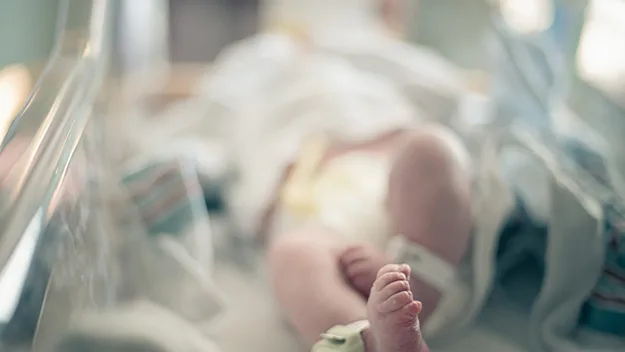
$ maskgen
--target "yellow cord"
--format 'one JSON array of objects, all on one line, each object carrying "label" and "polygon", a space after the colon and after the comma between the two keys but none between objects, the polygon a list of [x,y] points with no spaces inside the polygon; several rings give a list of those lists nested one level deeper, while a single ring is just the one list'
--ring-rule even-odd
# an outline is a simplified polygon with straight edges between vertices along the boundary
[{"label": "yellow cord", "polygon": [[303,25],[294,22],[282,21],[277,21],[269,25],[269,30],[285,34],[291,37],[297,41],[305,44],[310,43],[311,40],[309,32]]},{"label": "yellow cord", "polygon": [[296,216],[304,218],[314,215],[318,211],[314,193],[314,183],[315,183],[320,164],[328,148],[328,142],[323,136],[314,136],[304,142],[301,151],[300,156],[296,162],[291,173],[282,190],[281,198],[284,205]]}]

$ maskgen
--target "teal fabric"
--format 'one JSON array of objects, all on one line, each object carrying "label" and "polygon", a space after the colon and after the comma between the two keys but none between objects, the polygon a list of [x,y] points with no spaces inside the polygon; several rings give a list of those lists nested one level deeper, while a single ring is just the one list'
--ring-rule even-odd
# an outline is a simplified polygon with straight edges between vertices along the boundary
[{"label": "teal fabric", "polygon": [[608,217],[605,232],[607,245],[605,265],[603,273],[598,283],[584,307],[582,314],[582,322],[595,330],[619,336],[625,336],[625,216],[625,212],[617,212],[610,207],[607,211]]},{"label": "teal fabric", "polygon": [[571,175],[575,175],[583,189],[596,197],[602,202],[606,219],[604,230],[604,239],[606,244],[605,263],[602,275],[583,308],[581,316],[581,323],[595,330],[619,336],[625,336],[625,205],[622,200],[615,196],[607,169],[605,158],[598,152],[581,142],[568,139],[564,144],[567,155],[571,160],[569,171]]},{"label": "teal fabric", "polygon": [[155,163],[146,166],[140,170],[130,173],[124,177],[123,182],[140,213],[149,234],[155,236],[161,234],[180,235],[184,233],[189,226],[207,216],[206,204],[204,196],[195,168],[191,163],[180,160],[175,161]]}]

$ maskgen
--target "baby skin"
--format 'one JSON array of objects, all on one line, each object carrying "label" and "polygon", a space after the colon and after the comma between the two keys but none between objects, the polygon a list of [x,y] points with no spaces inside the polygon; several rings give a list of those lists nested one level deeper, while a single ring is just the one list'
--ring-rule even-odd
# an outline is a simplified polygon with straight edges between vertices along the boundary
[{"label": "baby skin", "polygon": [[367,314],[370,324],[370,328],[362,333],[367,352],[430,352],[421,335],[418,316],[422,308],[422,303],[414,299],[408,279],[410,275],[410,268],[406,265],[398,265],[390,264],[380,269],[370,291],[367,307]]},{"label": "baby skin", "polygon": [[[268,260],[276,298],[286,317],[303,339],[312,346],[319,341],[319,336],[334,326],[345,325],[366,319],[370,321],[371,327],[362,333],[367,352],[419,352],[428,350],[420,335],[419,323],[426,324],[429,317],[436,308],[441,294],[432,284],[420,279],[418,274],[410,275],[410,267],[392,262],[383,249],[360,243],[345,243],[337,233],[321,224],[309,223],[291,230],[288,234],[277,236],[269,243]],[[458,266],[467,250],[471,232],[470,177],[467,158],[462,146],[449,131],[437,126],[421,126],[418,131],[409,131],[361,148],[392,154],[393,161],[390,174],[386,205],[392,229],[388,235],[402,234],[407,241],[419,244],[454,267]]]}]

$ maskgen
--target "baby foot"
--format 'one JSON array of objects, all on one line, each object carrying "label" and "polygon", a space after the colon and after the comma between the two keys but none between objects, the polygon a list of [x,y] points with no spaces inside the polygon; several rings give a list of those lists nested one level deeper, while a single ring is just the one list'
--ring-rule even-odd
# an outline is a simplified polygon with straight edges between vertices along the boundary
[{"label": "baby foot", "polygon": [[421,303],[414,300],[408,279],[410,275],[410,268],[406,265],[386,265],[379,272],[373,285],[367,306],[368,316],[371,326],[369,331],[373,336],[376,352],[426,352],[428,349],[421,335],[418,316],[422,307]]},{"label": "baby foot", "polygon": [[360,245],[354,245],[346,248],[340,255],[340,261],[342,268],[344,274],[351,285],[366,298],[368,298],[373,284],[376,278],[378,271],[385,265],[392,263],[385,253],[372,246]]}]

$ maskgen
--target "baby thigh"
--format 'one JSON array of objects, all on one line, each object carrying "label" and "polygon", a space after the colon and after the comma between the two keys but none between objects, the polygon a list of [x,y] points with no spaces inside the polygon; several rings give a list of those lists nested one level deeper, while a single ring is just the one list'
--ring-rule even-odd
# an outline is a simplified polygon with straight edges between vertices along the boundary
[{"label": "baby thigh", "polygon": [[312,225],[296,229],[275,238],[269,249],[269,266],[272,284],[278,303],[289,321],[306,341],[312,345],[318,341],[320,334],[337,325],[345,325],[366,318],[366,303],[363,297],[346,282],[340,269],[338,256],[344,246],[342,240],[326,228]]}]

